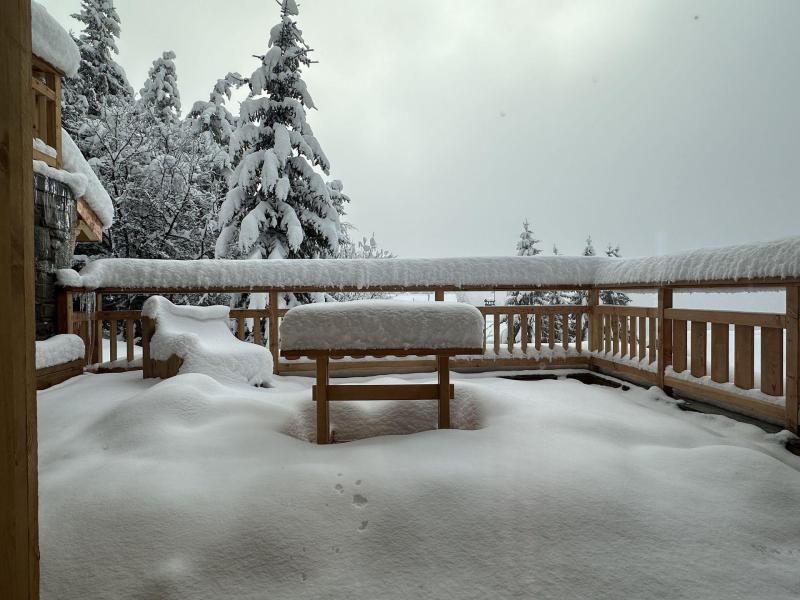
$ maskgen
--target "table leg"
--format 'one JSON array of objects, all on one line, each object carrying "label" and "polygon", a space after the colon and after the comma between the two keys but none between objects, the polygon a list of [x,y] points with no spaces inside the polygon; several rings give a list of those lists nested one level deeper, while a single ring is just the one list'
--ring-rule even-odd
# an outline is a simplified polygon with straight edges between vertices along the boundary
[{"label": "table leg", "polygon": [[330,443],[330,431],[329,408],[328,394],[329,376],[329,356],[321,356],[316,358],[316,404],[317,426],[317,444],[326,444]]},{"label": "table leg", "polygon": [[439,394],[438,403],[438,428],[443,429],[450,428],[450,394],[449,371],[449,356],[437,356],[437,367]]}]

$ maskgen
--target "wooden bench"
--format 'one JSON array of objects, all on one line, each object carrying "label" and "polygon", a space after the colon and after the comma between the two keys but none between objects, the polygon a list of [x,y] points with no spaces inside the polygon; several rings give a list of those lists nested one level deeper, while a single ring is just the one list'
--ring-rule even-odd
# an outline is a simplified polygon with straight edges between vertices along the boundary
[{"label": "wooden bench", "polygon": [[[449,380],[449,358],[456,355],[483,354],[485,345],[484,318],[478,310],[470,305],[449,303],[421,304],[381,301],[359,301],[355,302],[306,305],[289,310],[281,326],[281,355],[288,359],[310,358],[316,361],[316,382],[311,395],[316,404],[317,428],[317,444],[331,443],[329,403],[334,401],[371,400],[438,400],[438,428],[450,428],[450,399],[454,397],[454,387]],[[436,360],[437,384],[354,385],[330,385],[330,359],[350,358],[385,357],[434,356]]]}]

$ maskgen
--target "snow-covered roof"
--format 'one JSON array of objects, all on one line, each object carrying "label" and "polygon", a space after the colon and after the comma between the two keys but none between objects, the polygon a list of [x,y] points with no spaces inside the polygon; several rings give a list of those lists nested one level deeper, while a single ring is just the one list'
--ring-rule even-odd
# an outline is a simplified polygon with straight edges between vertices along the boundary
[{"label": "snow-covered roof", "polygon": [[71,173],[82,175],[86,181],[84,192],[76,196],[82,196],[103,225],[104,230],[109,228],[113,224],[114,210],[112,200],[77,146],[68,133],[62,127],[62,160],[64,168]]},{"label": "snow-covered roof", "polygon": [[463,289],[520,289],[542,287],[636,286],[681,284],[701,285],[705,282],[787,279],[800,280],[800,236],[770,242],[690,251],[658,257],[635,258],[579,257],[558,256],[409,259],[393,259],[197,260],[100,259],[89,264],[78,273],[69,269],[59,271],[58,280],[62,286],[90,289],[103,288],[138,290],[223,288],[244,290],[270,288],[278,290],[309,289],[321,290],[381,288],[428,289],[435,287]]},{"label": "snow-covered roof", "polygon": [[71,36],[49,13],[42,5],[33,0],[31,1],[32,49],[33,54],[44,60],[68,77],[73,77],[77,74],[80,63],[80,51]]}]

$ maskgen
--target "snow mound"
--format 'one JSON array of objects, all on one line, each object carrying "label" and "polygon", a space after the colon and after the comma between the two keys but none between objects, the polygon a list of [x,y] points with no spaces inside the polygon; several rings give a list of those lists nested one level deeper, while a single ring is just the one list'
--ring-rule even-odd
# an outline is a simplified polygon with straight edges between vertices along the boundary
[{"label": "snow mound", "polygon": [[[338,401],[330,403],[331,428],[337,442],[351,441],[389,435],[407,435],[424,431],[437,430],[438,414],[438,402],[430,400],[417,401]],[[480,387],[459,383],[456,387],[455,398],[451,400],[451,425],[453,429],[470,430],[481,429],[485,424],[486,409],[485,404],[489,399]],[[298,411],[283,431],[288,435],[309,442],[316,442],[316,407],[314,402],[308,401],[298,407]],[[381,378],[381,384],[406,383],[402,380]]]},{"label": "snow mound", "polygon": [[83,359],[85,355],[85,346],[83,340],[79,336],[71,334],[60,334],[52,337],[46,340],[36,342],[36,368],[40,369],[68,363],[79,359]]},{"label": "snow mound", "polygon": [[282,350],[328,349],[420,349],[424,348],[439,349],[482,349],[484,345],[484,319],[479,310],[471,305],[456,303],[412,303],[397,301],[373,300],[309,304],[292,308],[283,318],[280,329]]},{"label": "snow mound", "polygon": [[49,13],[41,4],[32,0],[31,4],[32,48],[33,54],[44,60],[68,77],[76,77],[80,64],[80,52],[76,44],[70,35]]},{"label": "snow mound", "polygon": [[165,287],[182,289],[229,288],[244,291],[260,287],[283,289],[311,288],[321,290],[379,288],[391,289],[412,287],[485,288],[505,289],[527,287],[639,284],[666,285],[678,282],[698,284],[708,281],[724,280],[800,278],[800,236],[765,243],[696,250],[658,257],[628,258],[553,256],[483,257],[420,259],[374,259],[210,260],[101,259],[90,263],[78,274],[71,270],[62,270],[57,274],[61,285],[91,289],[109,287],[136,290],[151,290]]},{"label": "snow mound", "polygon": [[222,381],[247,383],[255,385],[268,385],[271,378],[273,369],[272,357],[264,347],[239,340],[231,332],[229,326],[229,308],[224,306],[199,307],[187,306],[177,306],[161,296],[152,296],[143,304],[142,315],[155,321],[155,332],[150,343],[150,356],[156,360],[167,360],[173,355],[183,359],[180,373],[204,373]]}]

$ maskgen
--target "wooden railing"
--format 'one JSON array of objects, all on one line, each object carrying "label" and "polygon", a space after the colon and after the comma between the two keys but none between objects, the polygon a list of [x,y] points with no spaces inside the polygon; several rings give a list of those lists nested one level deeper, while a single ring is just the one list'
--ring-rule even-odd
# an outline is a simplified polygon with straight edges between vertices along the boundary
[{"label": "wooden railing", "polygon": [[34,56],[32,60],[32,73],[31,84],[33,99],[33,137],[38,138],[56,151],[57,156],[53,157],[34,148],[33,153],[33,158],[44,162],[53,167],[61,168],[62,151],[61,128],[61,74],[53,67],[44,61]]},{"label": "wooden railing", "polygon": [[[499,369],[586,368],[600,370],[628,380],[650,384],[776,423],[797,432],[800,358],[798,353],[800,284],[786,286],[786,314],[678,309],[673,307],[673,289],[659,288],[657,307],[599,305],[598,290],[588,290],[584,305],[530,306],[485,306],[479,308],[486,320],[486,351],[482,357],[455,357],[452,368],[484,370]],[[140,310],[103,310],[103,290],[91,293],[79,308],[75,300],[82,294],[75,290],[64,290],[61,303],[63,331],[78,333],[86,341],[88,362],[121,368],[136,368],[136,344],[141,333]],[[279,291],[268,291],[269,305],[263,309],[231,309],[231,330],[240,339],[269,347],[277,373],[311,373],[312,365],[308,361],[280,359],[279,326],[287,309],[278,306]],[[434,359],[427,358],[389,358],[332,361],[331,371],[385,372],[436,368]],[[110,337],[110,357],[103,356],[101,337]],[[118,359],[117,340],[125,340],[124,362]],[[437,301],[444,301],[444,290],[431,289]],[[157,294],[160,290],[139,291],[138,296]],[[202,290],[210,293],[227,290]]]}]

